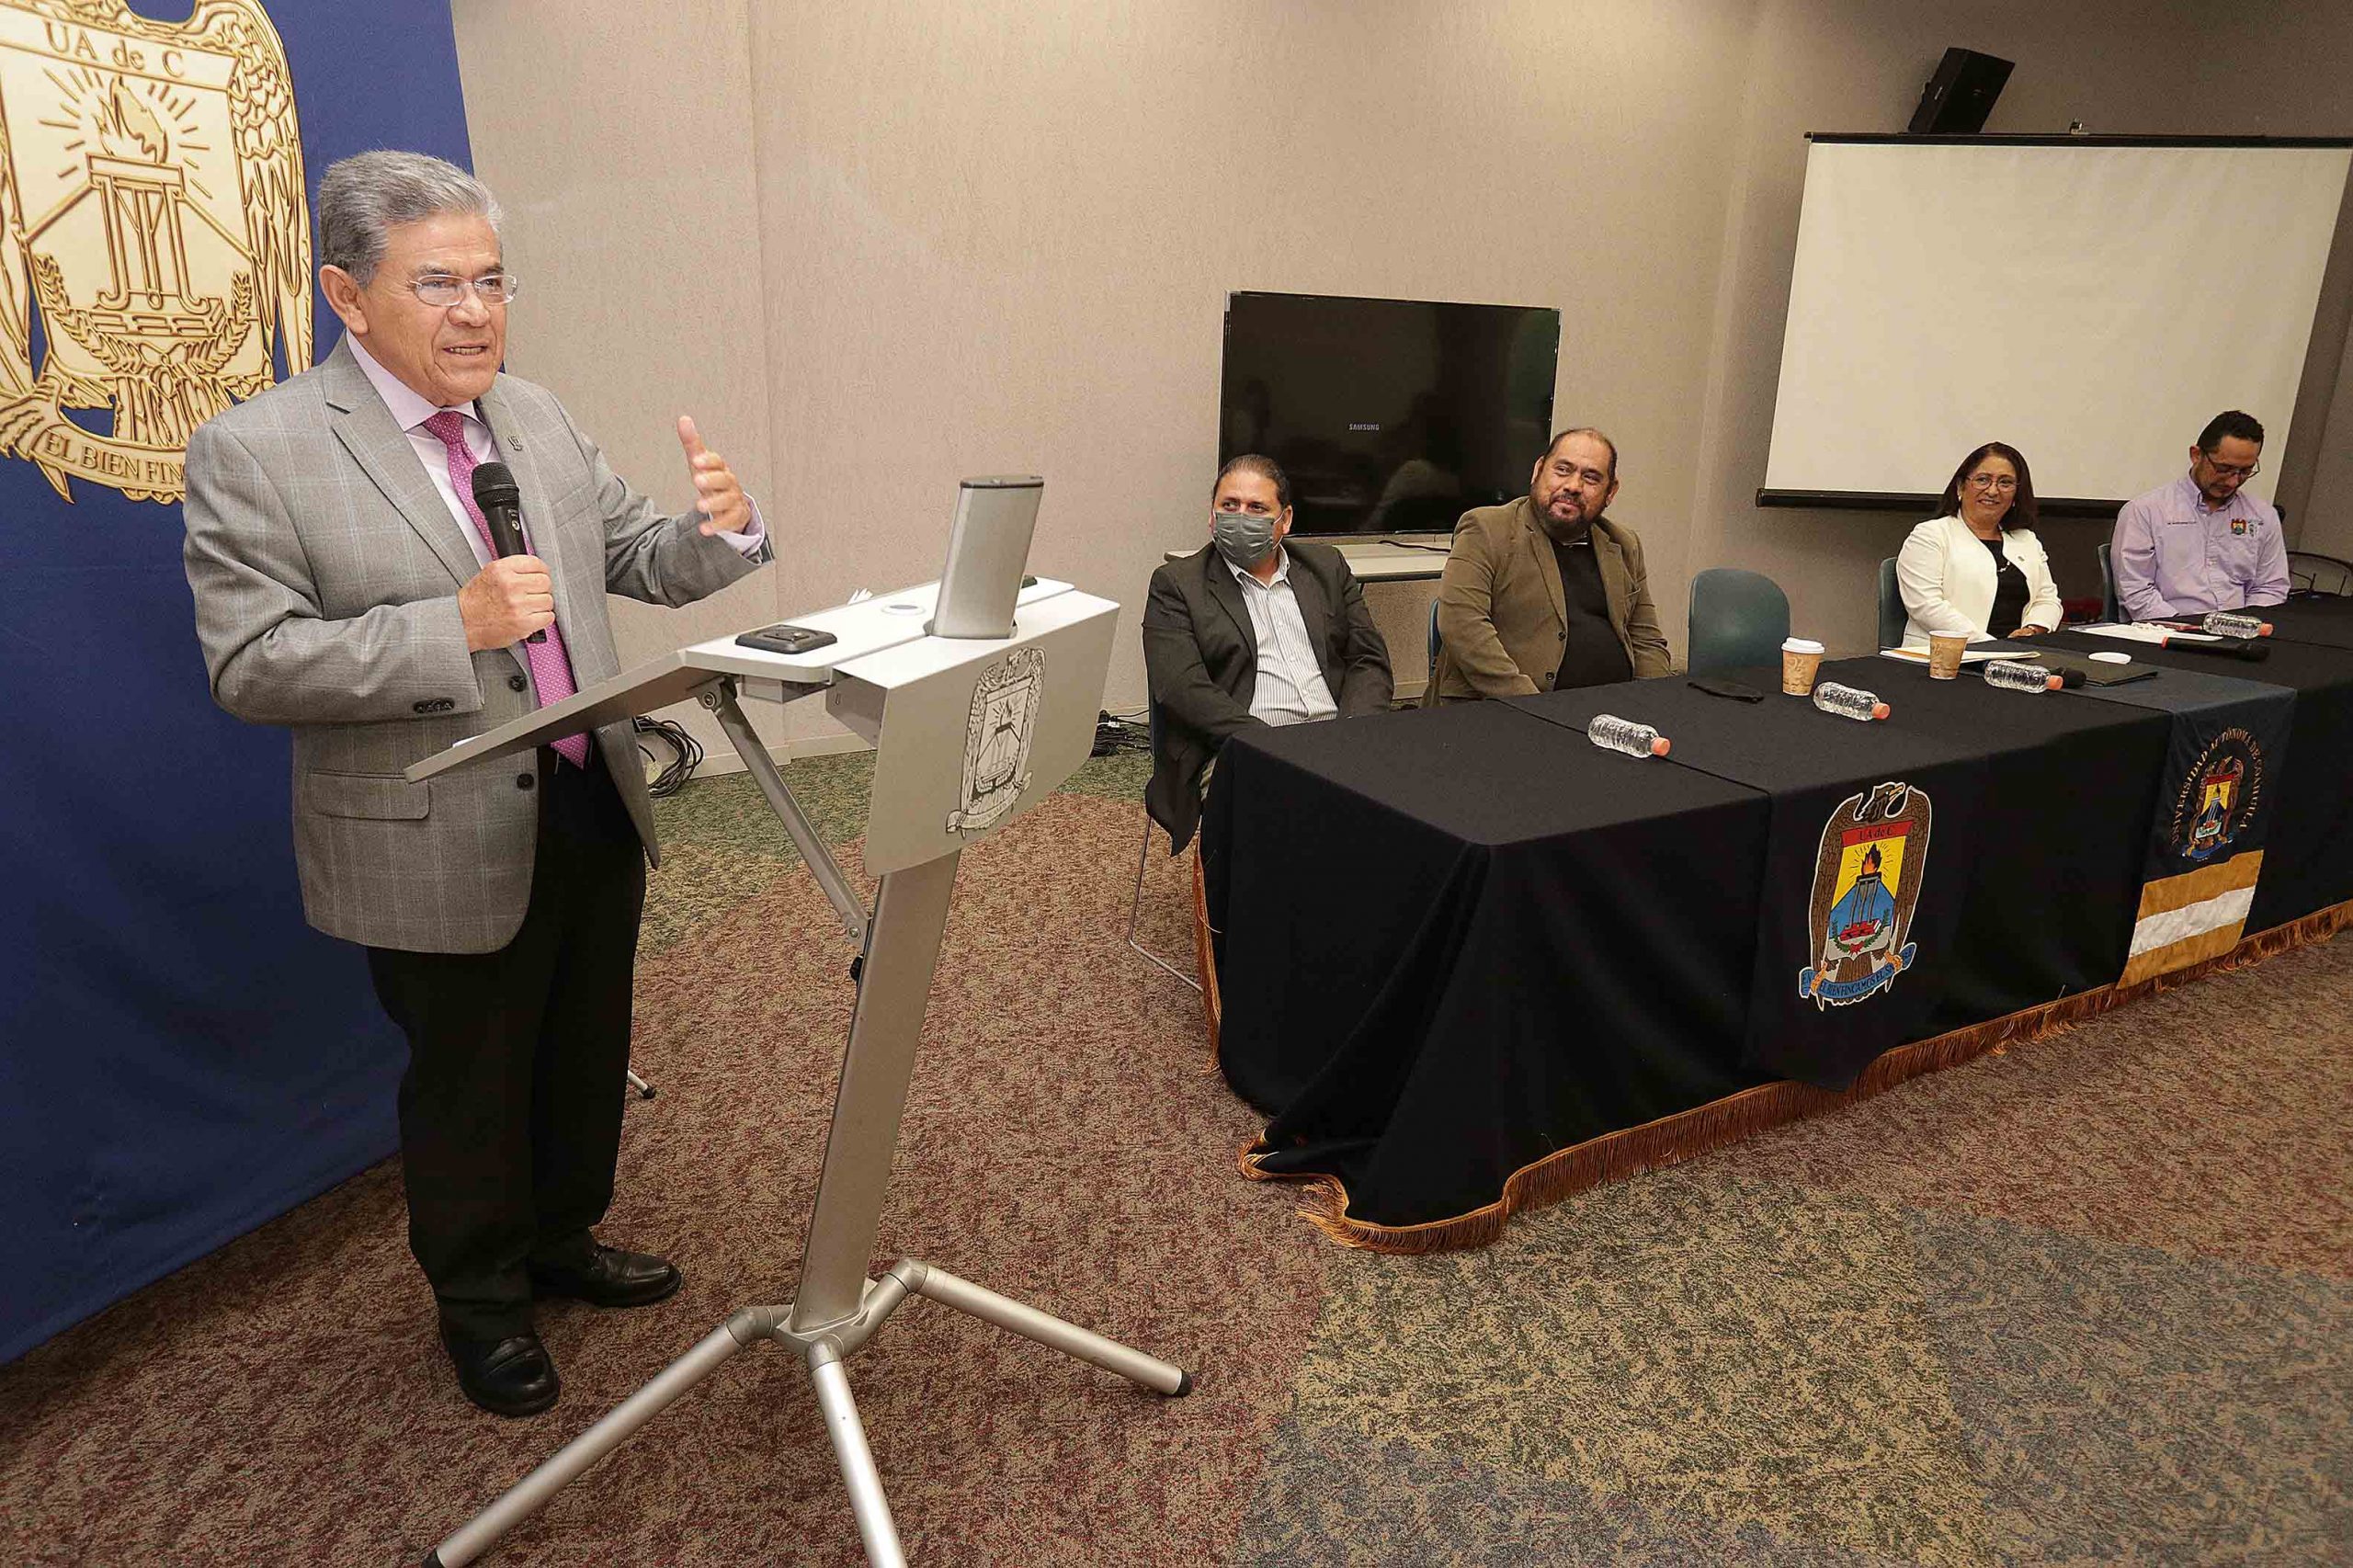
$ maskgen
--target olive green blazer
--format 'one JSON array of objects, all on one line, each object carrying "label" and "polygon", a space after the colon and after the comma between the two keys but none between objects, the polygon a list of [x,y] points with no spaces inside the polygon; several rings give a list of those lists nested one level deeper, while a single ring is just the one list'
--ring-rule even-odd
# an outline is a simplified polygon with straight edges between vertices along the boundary
[{"label": "olive green blazer", "polygon": [[[1438,626],[1441,648],[1424,698],[1425,704],[1550,691],[1565,651],[1566,619],[1563,585],[1551,542],[1539,526],[1528,497],[1503,506],[1472,509],[1458,521],[1438,597]],[[1638,679],[1671,673],[1670,653],[1649,590],[1638,536],[1604,516],[1593,525],[1592,539],[1609,619]]]}]

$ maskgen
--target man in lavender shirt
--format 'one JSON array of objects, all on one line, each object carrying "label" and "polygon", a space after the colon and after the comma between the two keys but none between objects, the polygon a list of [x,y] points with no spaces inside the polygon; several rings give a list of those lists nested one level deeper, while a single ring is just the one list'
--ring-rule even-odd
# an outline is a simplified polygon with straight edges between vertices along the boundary
[{"label": "man in lavender shirt", "polygon": [[2188,474],[2131,501],[2120,510],[2113,537],[2111,562],[2119,602],[2125,617],[2134,620],[2280,603],[2290,588],[2280,520],[2272,505],[2242,492],[2245,482],[2257,472],[2264,430],[2255,417],[2235,409],[2217,415],[2202,431],[2191,451]]}]

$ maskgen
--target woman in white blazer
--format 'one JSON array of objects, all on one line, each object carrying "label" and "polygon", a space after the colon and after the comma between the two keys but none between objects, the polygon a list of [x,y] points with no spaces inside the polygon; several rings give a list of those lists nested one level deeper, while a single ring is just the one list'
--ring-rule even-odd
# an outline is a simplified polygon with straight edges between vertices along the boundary
[{"label": "woman in white blazer", "polygon": [[1915,527],[1897,556],[1897,580],[1907,616],[1904,638],[1907,646],[1925,647],[1930,634],[1961,634],[1974,639],[2030,636],[2058,628],[2063,613],[2044,549],[2032,530],[2038,517],[2029,466],[2021,453],[2005,443],[1991,442],[1978,448],[1958,467],[1941,496],[1939,515]]}]

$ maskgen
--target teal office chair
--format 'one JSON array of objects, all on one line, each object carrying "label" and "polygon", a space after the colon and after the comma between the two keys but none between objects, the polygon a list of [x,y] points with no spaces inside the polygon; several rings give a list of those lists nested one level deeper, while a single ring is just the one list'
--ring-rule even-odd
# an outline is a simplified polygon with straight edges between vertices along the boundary
[{"label": "teal office chair", "polygon": [[2125,619],[2117,593],[2111,556],[2112,542],[2102,542],[2097,546],[2097,552],[2102,589],[2102,619],[2111,623]]},{"label": "teal office chair", "polygon": [[1896,573],[1896,558],[1882,559],[1879,565],[1877,597],[1878,642],[1881,650],[1902,645],[1907,617],[1902,603]]},{"label": "teal office chair", "polygon": [[1743,667],[1778,664],[1780,645],[1790,636],[1790,619],[1787,597],[1768,576],[1739,569],[1711,568],[1699,573],[1691,582],[1688,622],[1688,674],[1700,676]]},{"label": "teal office chair", "polygon": [[1435,680],[1435,669],[1441,649],[1441,642],[1438,628],[1438,603],[1434,596],[1429,610],[1427,642],[1427,653],[1431,677]]}]

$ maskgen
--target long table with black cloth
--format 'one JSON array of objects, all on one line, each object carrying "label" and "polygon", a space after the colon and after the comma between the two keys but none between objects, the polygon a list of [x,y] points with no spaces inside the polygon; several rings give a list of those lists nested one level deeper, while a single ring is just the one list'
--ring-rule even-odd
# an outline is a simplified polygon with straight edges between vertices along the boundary
[{"label": "long table with black cloth", "polygon": [[[2130,969],[2158,973],[2353,899],[2353,818],[2345,784],[2353,749],[2353,604],[2282,606],[2262,665],[2131,645],[2159,675],[2130,685],[2021,695],[1879,657],[1830,662],[1820,677],[1874,689],[1893,708],[1888,720],[1858,723],[1779,693],[1777,669],[1735,674],[1766,699],[1742,703],[1675,677],[1238,734],[1221,754],[1202,822],[1202,859],[1219,1002],[1218,1062],[1233,1089],[1269,1119],[1244,1164],[1252,1176],[1315,1181],[1326,1231],[1392,1251],[1478,1244],[1582,1153],[1600,1157],[1627,1133],[1692,1124],[1706,1143],[1710,1114],[1775,1084],[1844,1091],[1891,1050],[2109,992]],[[1604,711],[1651,724],[1673,741],[1665,758],[1632,758],[1593,745],[1583,726]],[[2063,633],[2053,645],[2116,650],[2117,642]]]},{"label": "long table with black cloth", "polygon": [[[2294,695],[2288,752],[2278,783],[2277,813],[2268,829],[2274,852],[2268,855],[2245,924],[2249,933],[2282,926],[2353,897],[2353,598],[2333,597],[2268,608],[2259,612],[2275,623],[2274,635],[2261,640],[2262,662],[2245,663],[2178,648],[2151,649],[2078,632],[2054,633],[2052,645],[2088,651],[2125,649],[2134,659],[2169,672],[2285,688]],[[2168,675],[2141,686],[2110,688],[2113,695],[2162,687],[2176,676]]]}]

